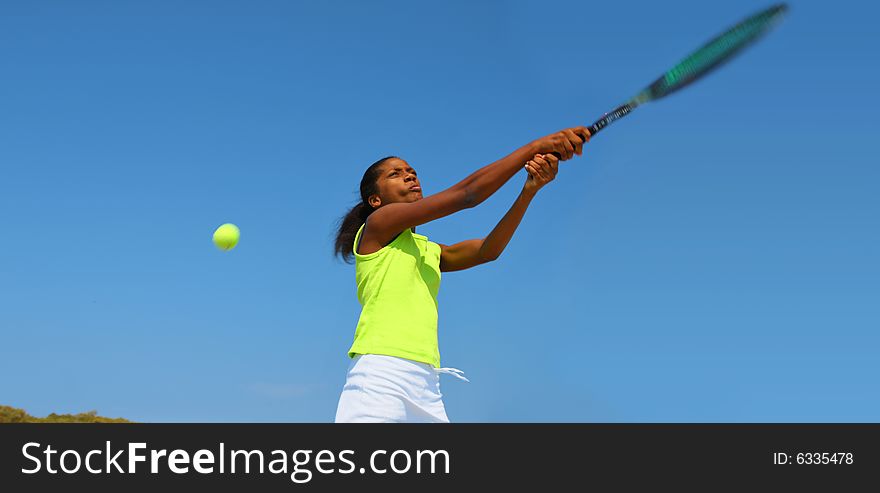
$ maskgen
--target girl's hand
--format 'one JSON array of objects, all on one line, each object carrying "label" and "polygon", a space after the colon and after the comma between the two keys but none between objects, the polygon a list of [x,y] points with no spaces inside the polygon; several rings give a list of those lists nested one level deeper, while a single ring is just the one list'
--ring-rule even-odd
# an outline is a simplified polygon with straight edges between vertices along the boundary
[{"label": "girl's hand", "polygon": [[583,145],[590,140],[590,131],[585,127],[582,126],[565,129],[534,141],[535,149],[537,153],[544,154],[556,153],[563,161],[571,158],[575,155],[581,155],[583,151]]},{"label": "girl's hand", "polygon": [[555,178],[558,172],[558,165],[559,159],[554,154],[538,154],[524,165],[529,175],[523,189],[523,193],[530,196],[534,196],[538,190]]}]

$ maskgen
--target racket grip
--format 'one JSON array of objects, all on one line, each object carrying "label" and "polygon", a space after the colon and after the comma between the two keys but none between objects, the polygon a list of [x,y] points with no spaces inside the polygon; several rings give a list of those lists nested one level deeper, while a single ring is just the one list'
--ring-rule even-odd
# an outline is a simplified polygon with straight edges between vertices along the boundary
[{"label": "racket grip", "polygon": [[[588,127],[591,138],[608,125],[614,121],[626,115],[632,111],[636,107],[629,103],[627,103],[616,108],[612,111],[608,113]],[[556,152],[551,153],[559,159],[563,156]]]},{"label": "racket grip", "polygon": [[592,125],[588,127],[592,136],[599,132],[611,123],[627,115],[633,110],[635,106],[629,102],[618,107],[606,114]]}]

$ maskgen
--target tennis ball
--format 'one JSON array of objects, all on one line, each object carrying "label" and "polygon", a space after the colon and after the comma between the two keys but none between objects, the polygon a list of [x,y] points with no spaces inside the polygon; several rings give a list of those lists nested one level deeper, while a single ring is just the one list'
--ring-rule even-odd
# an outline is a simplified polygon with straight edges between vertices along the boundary
[{"label": "tennis ball", "polygon": [[236,246],[240,236],[240,230],[236,225],[229,223],[225,223],[217,228],[213,234],[213,243],[220,249],[226,251],[233,249]]}]

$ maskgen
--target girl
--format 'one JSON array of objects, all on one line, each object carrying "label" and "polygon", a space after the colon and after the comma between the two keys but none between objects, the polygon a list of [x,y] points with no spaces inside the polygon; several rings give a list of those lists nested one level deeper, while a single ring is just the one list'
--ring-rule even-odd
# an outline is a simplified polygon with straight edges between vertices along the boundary
[{"label": "girl", "polygon": [[[505,248],[538,190],[556,177],[559,161],[582,154],[582,147],[591,137],[586,127],[573,127],[536,140],[501,159],[480,169],[447,190],[424,198],[416,172],[405,160],[391,156],[377,161],[366,170],[360,184],[361,201],[341,219],[334,250],[348,263],[354,256],[358,298],[362,308],[353,343],[348,352],[351,361],[336,412],[335,422],[449,422],[439,388],[439,373],[448,373],[466,381],[459,370],[440,367],[437,331],[437,296],[442,272],[462,270],[497,259]],[[415,227],[482,203],[514,175],[524,165],[529,175],[521,193],[512,207],[486,238],[467,240],[449,246],[432,242],[425,236],[415,233]]]}]

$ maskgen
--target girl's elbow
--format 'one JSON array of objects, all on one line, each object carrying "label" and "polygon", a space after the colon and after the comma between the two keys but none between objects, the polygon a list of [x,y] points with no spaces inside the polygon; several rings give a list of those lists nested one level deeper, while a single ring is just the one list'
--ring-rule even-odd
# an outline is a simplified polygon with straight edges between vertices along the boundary
[{"label": "girl's elbow", "polygon": [[483,263],[493,262],[499,258],[501,254],[501,252],[496,252],[498,253],[490,253],[482,255],[482,259]]}]

